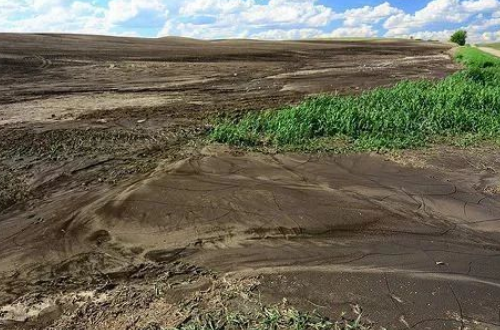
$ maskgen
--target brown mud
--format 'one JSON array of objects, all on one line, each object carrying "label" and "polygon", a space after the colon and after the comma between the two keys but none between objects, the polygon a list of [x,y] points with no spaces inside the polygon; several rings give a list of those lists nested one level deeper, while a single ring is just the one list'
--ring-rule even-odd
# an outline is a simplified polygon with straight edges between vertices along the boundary
[{"label": "brown mud", "polygon": [[324,92],[355,93],[365,89],[392,84],[402,79],[440,78],[456,69],[446,54],[447,46],[420,42],[319,41],[315,42],[202,41],[175,38],[145,39],[50,35],[1,35],[2,45],[0,82],[1,124],[2,213],[0,223],[0,327],[16,329],[159,329],[178,324],[202,308],[222,308],[229,301],[244,309],[248,295],[258,295],[259,302],[271,304],[286,301],[302,310],[315,310],[335,319],[354,306],[362,306],[364,316],[378,328],[405,329],[500,329],[500,236],[499,153],[494,149],[462,150],[442,148],[384,156],[371,154],[325,155],[243,153],[212,146],[200,148],[198,137],[203,134],[208,118],[216,113],[268,108],[296,102],[307,95]]},{"label": "brown mud", "polygon": [[333,41],[277,42],[238,40],[203,41],[181,38],[142,39],[73,35],[40,34],[36,35],[0,34],[0,136],[0,169],[3,181],[0,185],[0,212],[17,202],[42,198],[48,193],[99,186],[103,183],[111,184],[154,169],[159,159],[175,160],[190,156],[185,147],[205,131],[210,118],[219,113],[237,113],[244,110],[272,108],[297,102],[306,96],[317,93],[356,93],[367,88],[389,85],[403,79],[440,78],[457,69],[446,54],[449,47],[441,44],[408,41],[368,42]]},{"label": "brown mud", "polygon": [[[500,184],[498,175],[493,169],[500,166],[498,155],[484,153],[481,159],[473,158],[476,164],[487,165],[481,171],[471,170],[469,155],[454,156],[453,170],[403,167],[378,155],[354,155],[334,156],[237,154],[227,151],[205,149],[198,156],[160,166],[145,177],[96,194],[60,196],[38,208],[35,216],[21,212],[1,219],[1,247],[2,270],[5,277],[1,298],[6,305],[4,318],[28,318],[15,305],[31,304],[29,310],[36,315],[30,294],[37,293],[37,304],[64,306],[63,302],[81,299],[82,293],[91,294],[93,303],[101,299],[114,307],[116,296],[137,286],[134,274],[144,268],[173,267],[178,262],[196,265],[233,279],[258,278],[260,299],[273,303],[286,299],[295,306],[336,317],[354,305],[363,306],[366,317],[380,325],[396,329],[448,329],[452,328],[495,329],[499,325],[500,267],[500,196],[489,191]],[[146,271],[142,274],[151,278],[145,289],[151,296],[145,306],[153,307],[154,285],[169,283],[170,277],[159,279],[154,271]],[[54,288],[65,291],[71,298],[54,298]],[[198,283],[198,270],[193,277],[180,272],[189,283]],[[71,315],[71,322],[87,320],[85,315]],[[128,312],[140,318],[144,306]],[[99,299],[100,287],[112,292]],[[176,306],[175,302],[160,299],[161,303]],[[208,287],[213,279],[209,277],[204,282]],[[140,321],[151,320],[149,313]],[[105,309],[103,319],[110,318]]]}]

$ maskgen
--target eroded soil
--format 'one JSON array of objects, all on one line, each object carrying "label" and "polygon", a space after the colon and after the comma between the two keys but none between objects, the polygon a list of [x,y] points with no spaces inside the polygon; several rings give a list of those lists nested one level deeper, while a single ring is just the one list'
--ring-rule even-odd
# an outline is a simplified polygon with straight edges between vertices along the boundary
[{"label": "eroded soil", "polygon": [[152,170],[160,159],[176,160],[190,155],[185,146],[205,131],[210,118],[221,112],[236,113],[243,110],[273,108],[296,102],[313,93],[353,93],[367,88],[388,85],[402,79],[439,78],[457,69],[446,54],[448,46],[418,42],[334,42],[328,41],[302,42],[226,41],[202,41],[179,38],[145,39],[66,35],[30,35],[0,34],[1,49],[0,54],[0,168],[6,181],[0,185],[0,210],[4,210],[18,201],[39,199],[48,193],[84,187],[88,189],[103,182],[112,184],[129,177]]},{"label": "eroded soil", "polygon": [[[442,160],[453,156],[453,170],[404,167],[379,155],[318,156],[242,154],[206,147],[199,155],[161,166],[145,177],[99,193],[59,196],[30,214],[20,212],[1,219],[0,254],[4,278],[0,297],[4,303],[4,319],[30,320],[25,314],[45,302],[44,317],[58,305],[55,329],[64,329],[75,322],[88,324],[96,315],[74,314],[83,306],[97,308],[101,324],[113,324],[118,328],[133,321],[143,325],[154,321],[165,326],[175,321],[167,311],[154,314],[157,303],[166,308],[177,308],[183,300],[173,301],[155,293],[158,285],[171,290],[172,267],[185,267],[188,273],[178,270],[181,287],[187,290],[190,283],[205,283],[207,289],[223,276],[232,281],[255,279],[259,281],[258,294],[262,302],[277,303],[284,299],[303,310],[317,310],[334,319],[354,305],[362,306],[368,320],[389,328],[442,329],[495,329],[499,325],[500,267],[500,196],[489,191],[500,184],[496,169],[500,164],[500,158],[490,153],[480,155],[442,153]],[[125,296],[131,289],[149,297],[136,309],[123,300],[123,309],[116,307],[118,297]],[[112,323],[116,309],[127,315],[120,323]],[[147,281],[138,281],[135,274],[143,269]],[[198,274],[207,274],[203,281]]]},{"label": "eroded soil", "polygon": [[0,274],[0,326],[9,329],[159,329],[180,324],[202,309],[230,309],[251,310],[256,300],[260,304],[288,303],[302,310],[316,310],[334,319],[358,306],[375,328],[408,329],[496,329],[500,327],[500,212],[499,181],[500,157],[496,149],[435,149],[390,155],[355,154],[351,155],[258,154],[228,150],[218,146],[204,146],[201,140],[211,116],[220,113],[235,115],[244,110],[284,106],[316,93],[357,93],[364,89],[393,84],[401,79],[440,78],[457,69],[447,56],[448,46],[417,42],[308,42],[200,41],[185,39],[142,39],[51,35],[1,35],[0,74],[1,159]]}]

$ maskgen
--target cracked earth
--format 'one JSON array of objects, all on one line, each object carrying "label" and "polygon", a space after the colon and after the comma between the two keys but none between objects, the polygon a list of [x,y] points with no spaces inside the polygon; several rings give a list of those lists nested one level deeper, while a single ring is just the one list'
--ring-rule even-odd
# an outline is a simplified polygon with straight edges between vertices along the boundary
[{"label": "cracked earth", "polygon": [[[48,269],[58,275],[61,261],[92,255],[98,251],[106,256],[96,269],[121,268],[128,264],[185,262],[235,278],[260,278],[259,292],[265,301],[276,303],[285,298],[296,306],[336,317],[353,305],[361,305],[370,321],[395,329],[494,329],[499,327],[500,298],[500,196],[486,192],[489,184],[499,177],[490,168],[476,174],[465,168],[455,171],[403,167],[378,155],[308,156],[297,154],[278,155],[240,154],[218,148],[205,148],[198,156],[161,166],[146,177],[97,195],[81,196],[76,201],[66,196],[51,201],[37,211],[45,222],[38,223],[23,214],[1,222],[7,230],[1,232],[3,272],[27,278]],[[485,158],[492,166],[498,166],[500,159],[491,155]]]},{"label": "cracked earth", "polygon": [[[266,42],[120,39],[100,37],[47,35],[27,36],[1,35],[6,46],[0,55],[0,79],[1,185],[2,198],[0,220],[0,329],[159,329],[181,323],[194,308],[228,300],[228,291],[241,309],[248,308],[247,290],[267,305],[286,301],[300,310],[314,311],[334,319],[358,305],[376,329],[500,329],[500,156],[496,148],[462,149],[439,147],[390,155],[364,154],[264,154],[238,151],[199,142],[208,117],[215,113],[272,107],[300,100],[304,96],[320,92],[356,93],[361,89],[383,86],[405,79],[441,77],[457,69],[446,54],[447,46],[423,43],[305,42],[270,43]],[[92,51],[82,55],[77,46],[82,44]]]}]

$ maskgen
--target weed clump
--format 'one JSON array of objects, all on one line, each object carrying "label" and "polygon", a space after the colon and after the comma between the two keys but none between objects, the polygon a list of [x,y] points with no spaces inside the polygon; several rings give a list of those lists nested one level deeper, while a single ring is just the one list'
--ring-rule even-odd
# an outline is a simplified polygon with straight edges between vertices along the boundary
[{"label": "weed clump", "polygon": [[327,330],[360,330],[371,329],[371,326],[363,324],[360,314],[355,320],[344,319],[334,322],[315,313],[308,313],[300,312],[292,308],[285,309],[277,307],[270,307],[268,308],[263,308],[260,312],[248,314],[239,312],[225,312],[221,311],[201,314],[199,314],[191,318],[183,324],[172,330],[286,330],[290,329],[301,330],[316,330],[320,329]]},{"label": "weed clump", "polygon": [[390,88],[381,88],[365,92],[358,96],[334,96],[328,95],[309,98],[297,106],[289,107],[277,111],[251,112],[236,120],[226,119],[219,121],[210,134],[211,140],[241,146],[264,146],[288,148],[300,148],[314,144],[315,141],[327,138],[341,139],[347,142],[350,149],[365,150],[398,149],[419,147],[435,141],[467,137],[467,141],[490,140],[498,141],[500,135],[500,60],[473,48],[466,47],[459,50],[456,58],[467,68],[440,81],[404,81]]}]

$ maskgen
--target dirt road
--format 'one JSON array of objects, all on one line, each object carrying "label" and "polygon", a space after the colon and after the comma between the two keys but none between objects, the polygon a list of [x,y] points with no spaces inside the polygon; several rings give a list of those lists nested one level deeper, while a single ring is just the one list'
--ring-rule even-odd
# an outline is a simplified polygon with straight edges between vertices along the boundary
[{"label": "dirt road", "polygon": [[1,174],[0,257],[0,326],[11,329],[159,329],[177,324],[212,300],[220,308],[228,301],[244,301],[253,293],[261,303],[270,304],[285,300],[302,310],[315,310],[334,318],[358,304],[373,324],[393,329],[491,329],[500,328],[500,240],[499,155],[495,149],[460,150],[443,148],[392,155],[268,155],[229,150],[202,142],[210,116],[220,113],[236,117],[239,111],[282,106],[316,93],[354,93],[406,79],[439,78],[457,70],[446,54],[448,46],[414,41],[307,41],[301,42],[225,41],[200,41],[180,38],[144,39],[54,35],[0,35],[2,46],[0,57]]},{"label": "dirt road", "polygon": [[485,52],[495,56],[500,57],[500,50],[488,47],[477,47],[481,50]]}]

